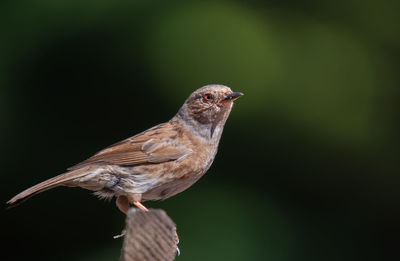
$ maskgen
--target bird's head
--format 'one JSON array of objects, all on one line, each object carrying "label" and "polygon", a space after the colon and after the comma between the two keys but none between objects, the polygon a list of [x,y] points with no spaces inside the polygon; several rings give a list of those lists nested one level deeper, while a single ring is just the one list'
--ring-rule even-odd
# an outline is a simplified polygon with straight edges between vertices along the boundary
[{"label": "bird's head", "polygon": [[[229,87],[222,85],[207,85],[196,90],[189,96],[179,111],[178,116],[193,127],[198,131],[212,138],[215,132],[218,130],[218,135],[222,134],[222,129],[231,111],[234,101],[243,95],[243,93],[237,92],[233,92]],[[216,129],[221,127],[221,130]]]}]

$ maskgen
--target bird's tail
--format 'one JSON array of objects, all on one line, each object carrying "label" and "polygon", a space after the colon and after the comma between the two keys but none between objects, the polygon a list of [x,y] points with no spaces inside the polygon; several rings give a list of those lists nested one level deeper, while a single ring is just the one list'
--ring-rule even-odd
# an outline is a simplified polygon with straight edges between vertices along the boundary
[{"label": "bird's tail", "polygon": [[74,170],[57,176],[44,181],[23,191],[12,198],[6,203],[10,205],[9,207],[13,207],[18,205],[24,201],[37,194],[53,188],[58,186],[67,185],[71,181],[76,178],[78,178],[88,174],[88,171],[84,168]]}]

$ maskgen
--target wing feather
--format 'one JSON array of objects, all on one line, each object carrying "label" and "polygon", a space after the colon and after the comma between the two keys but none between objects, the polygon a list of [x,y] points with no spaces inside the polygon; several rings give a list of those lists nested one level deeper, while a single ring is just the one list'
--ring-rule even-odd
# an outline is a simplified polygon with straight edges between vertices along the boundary
[{"label": "wing feather", "polygon": [[133,166],[143,164],[159,163],[176,160],[186,155],[191,152],[189,140],[182,135],[178,129],[169,122],[167,122],[156,126],[137,135],[110,146],[94,155],[88,159],[68,169],[73,170],[89,165],[96,164],[111,164],[127,166]]}]

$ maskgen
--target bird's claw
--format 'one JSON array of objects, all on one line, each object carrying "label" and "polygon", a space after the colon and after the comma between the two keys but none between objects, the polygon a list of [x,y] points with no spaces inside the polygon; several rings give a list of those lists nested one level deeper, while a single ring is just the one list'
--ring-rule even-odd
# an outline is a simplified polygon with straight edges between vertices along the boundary
[{"label": "bird's claw", "polygon": [[114,239],[120,238],[125,236],[126,234],[126,230],[124,229],[121,233],[121,234],[113,236]]}]

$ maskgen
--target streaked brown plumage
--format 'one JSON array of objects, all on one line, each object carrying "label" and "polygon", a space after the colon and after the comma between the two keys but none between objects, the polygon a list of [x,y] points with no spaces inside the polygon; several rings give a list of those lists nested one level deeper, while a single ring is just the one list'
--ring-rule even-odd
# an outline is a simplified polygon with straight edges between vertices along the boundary
[{"label": "streaked brown plumage", "polygon": [[6,203],[13,205],[33,195],[58,186],[81,187],[93,191],[101,197],[108,197],[117,196],[117,205],[123,213],[127,212],[131,203],[142,209],[147,210],[140,202],[148,200],[156,200],[165,199],[185,190],[198,180],[209,168],[213,162],[224,125],[229,115],[234,101],[244,94],[231,91],[228,87],[221,85],[208,85],[197,90],[190,95],[177,114],[170,121],[158,125],[132,137],[110,146],[84,161],[72,167],[65,173],[38,184],[20,193]]}]

